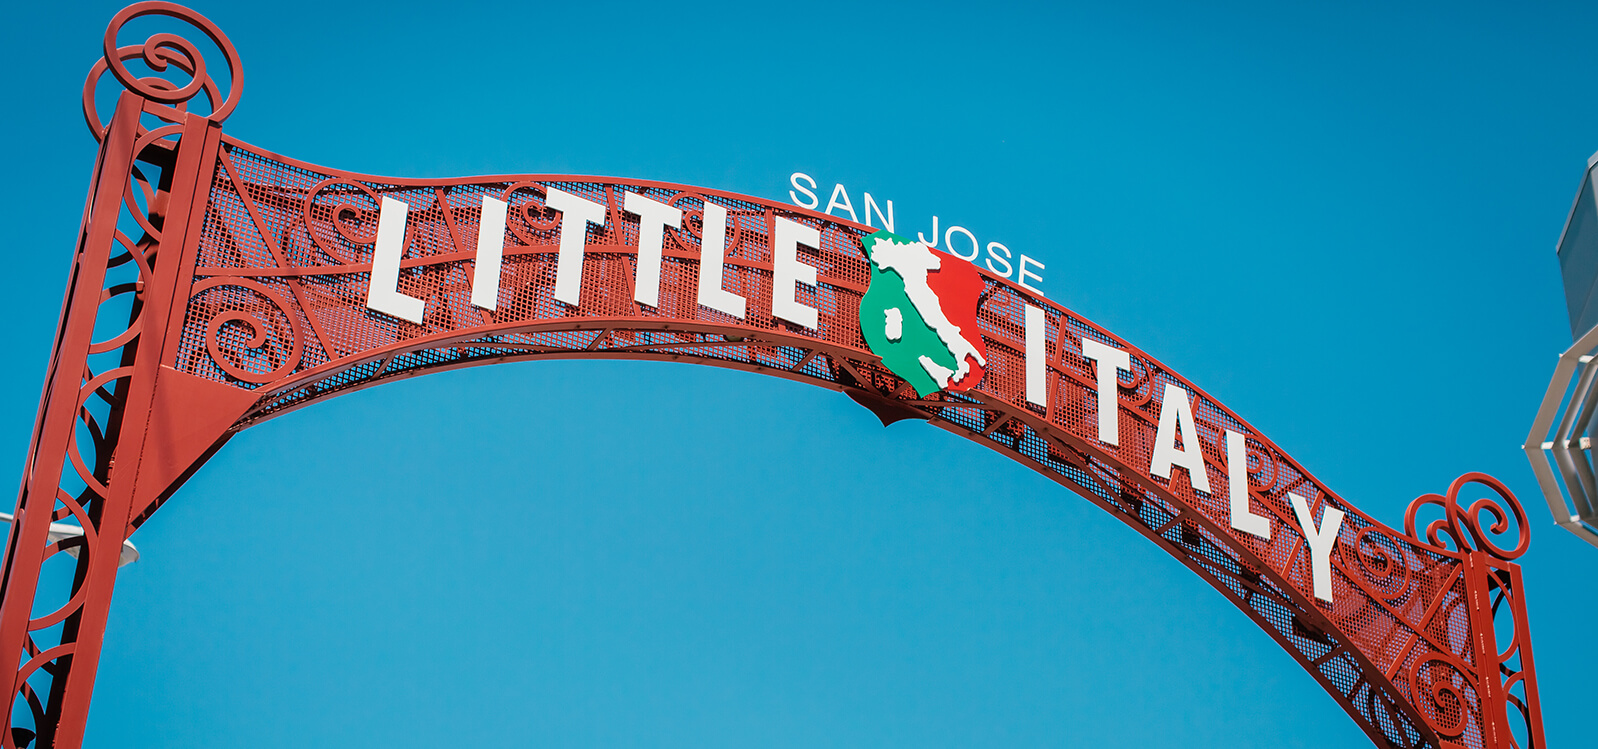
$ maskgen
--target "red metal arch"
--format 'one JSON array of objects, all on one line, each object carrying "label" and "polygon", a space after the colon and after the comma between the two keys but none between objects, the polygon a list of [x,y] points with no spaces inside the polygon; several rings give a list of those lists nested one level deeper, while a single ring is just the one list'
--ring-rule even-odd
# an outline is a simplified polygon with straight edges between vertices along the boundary
[{"label": "red metal arch", "polygon": [[[870,274],[859,240],[873,229],[772,201],[667,183],[570,176],[516,176],[442,180],[380,178],[318,167],[272,154],[221,134],[220,122],[237,102],[239,70],[232,48],[208,22],[169,3],[140,3],[113,19],[103,60],[91,74],[85,112],[103,144],[5,561],[0,628],[0,672],[16,673],[8,748],[37,731],[41,747],[79,745],[121,545],[231,434],[274,416],[355,389],[442,369],[539,358],[632,358],[691,362],[770,374],[843,391],[887,422],[917,417],[1000,451],[1093,501],[1180,560],[1277,639],[1380,746],[1497,747],[1544,743],[1518,566],[1528,538],[1520,507],[1500,483],[1469,473],[1442,494],[1417,499],[1401,533],[1359,512],[1226,408],[1149,356],[1058,305],[988,274],[977,314],[988,357],[986,377],[971,391],[919,397],[865,347],[856,312]],[[195,51],[155,37],[144,46],[114,47],[120,23],[152,12],[189,20],[217,42],[234,74],[226,103],[210,79],[178,93],[206,93],[219,114],[185,112],[187,98],[129,73],[120,61],[160,52],[180,71],[206,70]],[[369,310],[367,296],[381,198],[404,200],[410,207],[397,290],[426,302],[420,324]],[[772,315],[772,227],[780,217],[818,230],[821,247],[802,261],[817,269],[817,284],[799,286],[799,301],[820,310],[814,329]],[[1166,479],[1149,471],[1166,393],[1187,393],[1214,493],[1196,491],[1185,471]],[[550,187],[585,196],[604,207],[604,221],[587,233],[578,305],[553,299],[561,224],[543,202]],[[686,221],[666,235],[658,304],[634,302],[640,222],[622,207],[628,192],[682,208]],[[46,544],[49,524],[71,515],[85,527],[73,590],[55,613],[32,620],[40,564],[67,546]],[[703,207],[709,202],[728,210],[724,288],[748,299],[742,319],[698,304]],[[503,200],[510,208],[498,304],[492,312],[470,303],[484,195]],[[1316,517],[1333,508],[1347,514],[1331,557],[1332,602],[1316,599],[1311,557],[1288,493],[1307,499]],[[1098,439],[1096,366],[1082,355],[1084,338],[1128,351],[1131,375],[1118,380],[1119,445]],[[1271,526],[1269,541],[1231,527],[1224,431],[1245,435],[1248,502]],[[1042,406],[1026,394],[1026,307],[1044,311],[1047,394]],[[109,125],[100,126],[92,108],[92,86],[108,68],[126,88]],[[1436,504],[1445,516],[1417,534],[1414,511]],[[1471,483],[1497,495],[1462,508],[1459,495]],[[1518,526],[1514,550],[1493,545],[1512,514]],[[90,339],[113,318],[127,324],[99,343]],[[1493,616],[1507,618],[1514,636],[1499,644]],[[63,622],[57,644],[46,633]]]}]

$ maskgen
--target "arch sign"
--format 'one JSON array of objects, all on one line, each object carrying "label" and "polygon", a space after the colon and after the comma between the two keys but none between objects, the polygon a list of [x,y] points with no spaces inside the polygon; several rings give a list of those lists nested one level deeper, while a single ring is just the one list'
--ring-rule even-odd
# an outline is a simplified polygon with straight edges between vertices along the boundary
[{"label": "arch sign", "polygon": [[[1475,472],[1411,504],[1401,532],[1360,512],[1227,408],[1137,348],[1032,291],[926,244],[802,207],[714,190],[657,182],[577,176],[509,176],[430,180],[373,177],[299,162],[234,139],[220,127],[238,103],[243,77],[233,45],[210,21],[177,5],[143,1],[114,16],[84,92],[84,112],[100,149],[4,561],[0,630],[0,673],[14,673],[6,746],[80,746],[122,546],[232,434],[281,414],[365,387],[435,371],[508,361],[566,358],[624,358],[698,363],[776,376],[841,391],[887,422],[918,418],[1008,455],[1096,504],[1186,565],[1277,640],[1381,747],[1503,747],[1544,745],[1518,558],[1529,542],[1523,510],[1500,482]],[[167,16],[210,38],[230,72],[225,97],[195,43],[171,32],[119,47],[118,30],[140,16]],[[71,590],[40,590],[40,565],[60,552],[77,557]],[[95,110],[95,86],[107,71],[124,90],[107,118]]]}]

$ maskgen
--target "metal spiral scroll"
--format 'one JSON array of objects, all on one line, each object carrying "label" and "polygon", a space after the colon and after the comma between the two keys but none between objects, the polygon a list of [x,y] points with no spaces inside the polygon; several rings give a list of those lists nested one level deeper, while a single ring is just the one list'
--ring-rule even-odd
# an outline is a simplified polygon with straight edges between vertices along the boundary
[{"label": "metal spiral scroll", "polygon": [[[108,71],[127,90],[152,101],[183,109],[190,100],[203,93],[211,110],[207,116],[217,122],[224,121],[237,106],[243,87],[242,67],[235,47],[213,22],[188,8],[170,2],[140,2],[123,9],[112,18],[104,36],[103,57],[92,67],[84,86],[83,109],[86,122],[97,141],[103,139],[106,127],[99,117],[94,100],[98,81]],[[225,99],[204,58],[193,43],[175,34],[158,32],[141,44],[118,47],[116,39],[123,26],[130,21],[143,16],[165,16],[184,22],[203,32],[221,51],[228,70],[229,88]],[[147,67],[160,74],[174,67],[190,79],[183,85],[156,75],[139,77],[129,70],[126,62],[140,58]]]},{"label": "metal spiral scroll", "polygon": [[1338,550],[1345,572],[1359,572],[1349,575],[1349,580],[1369,595],[1391,604],[1397,604],[1407,599],[1413,591],[1413,581],[1419,562],[1400,539],[1396,538],[1381,526],[1371,525],[1356,531],[1353,544],[1339,544]]},{"label": "metal spiral scroll", "polygon": [[[320,265],[330,263],[352,265],[370,261],[371,247],[376,241],[381,202],[379,195],[359,181],[345,178],[332,178],[323,180],[310,188],[304,201],[302,219],[313,245],[322,255],[311,259],[311,264]],[[410,235],[414,235],[414,228],[408,226],[406,246],[410,246]],[[247,189],[241,184],[238,189]]]},{"label": "metal spiral scroll", "polygon": [[1422,716],[1430,727],[1445,739],[1458,739],[1465,734],[1470,725],[1469,717],[1480,709],[1476,686],[1470,678],[1468,669],[1452,656],[1434,652],[1414,661],[1407,673],[1414,693],[1416,706],[1421,708]]},{"label": "metal spiral scroll", "polygon": [[[1487,552],[1493,556],[1506,561],[1514,560],[1525,553],[1529,545],[1530,531],[1524,509],[1505,485],[1485,473],[1473,472],[1461,476],[1450,485],[1445,495],[1428,494],[1415,499],[1408,508],[1405,519],[1405,532],[1413,539],[1436,546],[1450,547],[1462,553],[1474,550]],[[1492,490],[1498,496],[1478,499],[1467,507],[1461,507],[1458,494],[1469,484],[1480,484]],[[1416,519],[1419,510],[1426,505],[1438,506],[1446,515],[1427,524],[1424,537],[1417,532]],[[1497,545],[1493,540],[1503,538],[1509,529],[1510,516],[1515,520],[1516,542],[1514,547],[1506,549]],[[1484,511],[1492,518],[1492,523],[1484,528],[1479,520]]]},{"label": "metal spiral scroll", "polygon": [[[215,364],[233,378],[256,385],[281,379],[294,371],[303,357],[304,333],[292,304],[266,285],[251,279],[218,277],[202,281],[194,285],[193,298],[205,298],[214,308],[214,313],[205,329],[205,346]],[[211,292],[224,288],[233,289],[228,292]]]}]

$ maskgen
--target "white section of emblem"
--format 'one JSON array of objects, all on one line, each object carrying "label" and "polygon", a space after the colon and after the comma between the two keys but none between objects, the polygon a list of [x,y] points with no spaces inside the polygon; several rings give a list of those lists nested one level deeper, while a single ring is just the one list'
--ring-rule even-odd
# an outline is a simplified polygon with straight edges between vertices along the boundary
[{"label": "white section of emblem", "polygon": [[1118,372],[1131,370],[1130,354],[1125,351],[1085,336],[1081,339],[1084,358],[1096,363],[1098,423],[1098,439],[1108,445],[1118,445]]},{"label": "white section of emblem", "polygon": [[929,357],[925,355],[918,356],[918,361],[926,373],[934,379],[940,389],[947,388],[949,382],[955,371],[942,366],[935,362]]},{"label": "white section of emblem", "polygon": [[635,301],[658,308],[660,278],[665,228],[669,226],[675,228],[683,222],[681,210],[637,193],[627,192],[624,198],[624,210],[640,217],[637,269],[635,283]]},{"label": "white section of emblem", "polygon": [[1269,518],[1252,513],[1249,500],[1248,462],[1245,438],[1241,433],[1226,429],[1224,438],[1227,453],[1228,485],[1231,526],[1236,529],[1267,540],[1271,537],[1271,524]]},{"label": "white section of emblem", "polygon": [[698,287],[698,304],[740,319],[745,317],[746,299],[723,289],[723,275],[727,213],[725,207],[706,199],[703,205],[703,214],[700,267]]},{"label": "white section of emblem", "polygon": [[558,254],[554,299],[574,307],[579,306],[587,227],[589,223],[603,226],[605,222],[605,205],[568,192],[547,187],[546,207],[562,212],[561,233]]},{"label": "white section of emblem", "polygon": [[899,308],[896,307],[885,310],[885,315],[884,334],[887,340],[891,342],[897,342],[902,339],[903,317],[902,312]]},{"label": "white section of emblem", "polygon": [[[1192,414],[1188,391],[1171,383],[1165,383],[1163,398],[1150,470],[1152,474],[1168,480],[1172,479],[1172,466],[1180,466],[1188,470],[1193,489],[1207,493],[1211,492],[1203,457]],[[1183,442],[1183,448],[1176,448],[1175,442],[1179,435]]]},{"label": "white section of emblem", "polygon": [[401,259],[404,253],[408,210],[408,203],[385,196],[381,198],[379,221],[366,305],[373,310],[418,324],[422,324],[426,301],[400,293],[397,288]]},{"label": "white section of emblem", "polygon": [[1041,308],[1026,304],[1024,314],[1024,363],[1026,400],[1032,404],[1047,407],[1047,361],[1046,322],[1045,311]]},{"label": "white section of emblem", "polygon": [[940,301],[928,284],[927,275],[940,267],[940,259],[926,244],[918,242],[900,243],[878,236],[870,253],[871,262],[884,271],[896,272],[903,280],[906,294],[925,323],[934,331],[958,363],[953,373],[955,381],[963,380],[970,370],[968,356],[982,366],[988,364],[976,347],[964,337],[961,328],[950,321],[942,310]]},{"label": "white section of emblem", "polygon": [[1329,505],[1325,507],[1320,528],[1316,528],[1312,512],[1305,498],[1293,493],[1288,493],[1289,498],[1311,552],[1311,565],[1314,594],[1316,598],[1329,603],[1333,602],[1332,578],[1330,567],[1330,554],[1336,542],[1345,514],[1340,510]]},{"label": "white section of emblem", "polygon": [[490,310],[496,309],[502,262],[504,238],[508,208],[506,202],[490,196],[484,196],[482,201],[481,218],[476,248],[470,301],[474,306]]},{"label": "white section of emblem", "polygon": [[775,317],[813,329],[818,329],[818,310],[796,300],[798,282],[814,287],[817,282],[817,268],[799,260],[797,247],[800,243],[819,250],[821,242],[820,231],[816,228],[777,216],[772,239],[773,267],[773,287],[772,312]]}]

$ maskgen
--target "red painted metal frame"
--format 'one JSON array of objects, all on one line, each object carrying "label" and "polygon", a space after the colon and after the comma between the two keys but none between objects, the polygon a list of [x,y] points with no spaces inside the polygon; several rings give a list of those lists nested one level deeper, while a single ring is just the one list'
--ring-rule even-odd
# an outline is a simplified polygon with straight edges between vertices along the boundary
[{"label": "red painted metal frame", "polygon": [[[771,374],[844,392],[888,421],[919,418],[1007,454],[1099,505],[1195,571],[1293,655],[1380,747],[1544,746],[1518,557],[1530,542],[1522,509],[1502,484],[1480,473],[1463,476],[1444,494],[1417,498],[1400,533],[1357,511],[1230,411],[1150,357],[1053,302],[987,275],[978,320],[989,354],[987,377],[972,392],[918,397],[865,348],[856,314],[869,275],[858,240],[871,229],[772,201],[666,183],[573,176],[514,176],[443,180],[382,179],[295,162],[224,136],[219,125],[237,103],[243,76],[231,44],[208,20],[169,3],[139,3],[116,15],[85,91],[85,112],[101,148],[0,580],[0,672],[15,672],[7,746],[80,746],[121,545],[232,433],[293,409],[374,384],[445,369],[524,359],[621,358],[689,362]],[[1165,384],[1191,392],[1204,461],[1225,484],[1224,429],[1247,436],[1249,492],[1254,509],[1271,520],[1270,541],[1232,530],[1224,491],[1197,493],[1182,472],[1169,481],[1148,472]],[[394,320],[364,306],[379,195],[405,200],[412,206],[399,290],[428,301],[422,325]],[[801,301],[822,310],[817,331],[772,318],[770,231],[777,216],[808,224],[822,233],[816,288],[802,287]],[[580,307],[551,299],[559,225],[541,197],[553,185],[606,205],[606,224],[589,231]],[[668,232],[658,307],[632,302],[638,226],[620,207],[625,192],[639,192],[685,210],[687,227]],[[696,304],[701,207],[709,200],[730,211],[725,287],[750,299],[747,319],[736,319]],[[499,306],[491,313],[467,302],[482,196],[502,197],[511,207]],[[1348,513],[1333,555],[1335,605],[1314,599],[1308,552],[1286,494]],[[1094,366],[1080,355],[1084,336],[1131,351],[1133,375],[1120,381],[1121,446],[1098,442]],[[197,48],[177,35],[158,35],[142,45],[116,47],[116,33],[129,18],[155,14],[190,23],[219,47],[231,74],[225,101]],[[1023,394],[1023,306],[1045,309],[1048,331],[1048,406],[1029,405]],[[47,558],[77,550],[76,576],[64,602],[37,618],[39,572]],[[108,125],[94,111],[94,86],[107,70],[125,87]],[[129,73],[123,62],[141,59],[152,69],[190,74],[186,86]],[[47,544],[48,524],[73,519],[85,529],[84,537]],[[1444,515],[1418,531],[1416,513],[1430,505]],[[1460,495],[1473,487],[1489,495],[1465,506]],[[187,111],[202,93],[211,114]],[[1513,518],[1515,546],[1499,547]]]}]

